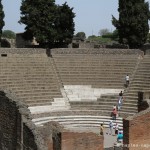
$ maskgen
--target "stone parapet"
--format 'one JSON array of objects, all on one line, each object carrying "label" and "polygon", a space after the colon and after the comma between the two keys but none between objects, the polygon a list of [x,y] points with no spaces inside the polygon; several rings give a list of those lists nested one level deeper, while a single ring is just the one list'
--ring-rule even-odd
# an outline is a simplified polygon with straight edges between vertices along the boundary
[{"label": "stone parapet", "polygon": [[37,54],[45,54],[46,57],[46,49],[36,48],[0,48],[0,54],[9,54],[7,55],[14,54],[28,55]]},{"label": "stone parapet", "polygon": [[111,49],[101,48],[97,49],[93,48],[94,49],[89,49],[85,48],[87,49],[75,48],[77,49],[73,48],[75,49],[67,48],[68,49],[64,48],[61,48],[57,49],[52,49],[51,51],[53,56],[53,54],[114,54],[116,55],[117,54],[129,55],[131,54],[142,55],[143,53],[141,50],[137,49]]}]

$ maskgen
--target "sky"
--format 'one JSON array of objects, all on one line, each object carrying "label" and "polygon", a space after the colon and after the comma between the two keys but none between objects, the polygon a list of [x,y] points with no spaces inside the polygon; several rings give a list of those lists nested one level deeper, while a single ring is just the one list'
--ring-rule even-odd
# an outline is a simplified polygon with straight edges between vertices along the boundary
[{"label": "sky", "polygon": [[[85,32],[86,36],[95,35],[97,36],[100,30],[102,29],[106,29],[106,28],[110,31],[116,30],[115,29],[111,22],[112,18],[112,15],[118,18],[118,10],[117,12],[118,6],[118,0],[55,0],[55,3],[61,5],[66,2],[70,6],[68,7],[74,8],[73,11],[76,15],[75,19],[74,17],[75,27],[75,34],[79,32]],[[5,15],[4,22],[5,20],[5,25],[3,29],[4,30],[11,30],[16,33],[24,32],[24,27],[26,27],[22,24],[19,24],[18,22],[20,18],[20,8],[22,0],[2,0],[3,8]],[[150,4],[150,0],[148,0],[149,2]]]}]

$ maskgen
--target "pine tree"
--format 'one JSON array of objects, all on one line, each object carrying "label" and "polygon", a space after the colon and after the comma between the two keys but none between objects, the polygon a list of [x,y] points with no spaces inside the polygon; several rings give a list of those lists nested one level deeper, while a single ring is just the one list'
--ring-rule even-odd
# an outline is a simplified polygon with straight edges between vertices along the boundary
[{"label": "pine tree", "polygon": [[[48,44],[50,48],[54,46],[56,41],[58,42],[67,41],[67,39],[71,39],[73,35],[74,29],[73,16],[71,19],[69,18],[72,13],[72,9],[70,9],[66,3],[62,6],[58,6],[55,4],[55,0],[38,0],[34,1],[26,0],[22,0],[22,4],[20,9],[21,11],[20,23],[22,23],[26,25],[25,30],[25,37],[29,39],[30,39],[34,36],[41,46]],[[72,29],[72,31],[69,30]],[[72,28],[73,26],[73,30]]]},{"label": "pine tree", "polygon": [[150,18],[149,3],[144,0],[119,0],[119,7],[118,9],[119,13],[119,17],[118,21],[113,15],[112,18],[112,23],[116,28],[118,30],[119,38],[119,42],[123,44],[128,44],[130,48],[139,48],[146,42],[149,29],[148,21]]},{"label": "pine tree", "polygon": [[61,6],[58,5],[57,8],[57,16],[55,22],[55,27],[57,31],[57,35],[56,40],[57,41],[61,44],[62,43],[67,43],[65,44],[71,43],[73,37],[74,31],[74,26],[75,26],[74,22],[73,18],[74,20],[75,14],[73,12],[73,8],[70,8],[67,4],[66,2]]},{"label": "pine tree", "polygon": [[3,6],[1,2],[1,0],[0,1],[0,39],[2,35],[2,30],[4,25],[5,25],[4,19],[5,15],[4,16]]}]

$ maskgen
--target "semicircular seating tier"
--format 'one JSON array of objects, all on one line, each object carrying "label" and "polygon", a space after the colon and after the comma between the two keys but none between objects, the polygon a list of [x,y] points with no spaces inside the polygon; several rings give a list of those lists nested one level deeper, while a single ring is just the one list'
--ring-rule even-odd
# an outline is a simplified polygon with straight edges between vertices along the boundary
[{"label": "semicircular seating tier", "polygon": [[[143,77],[140,76],[140,70],[147,69],[148,68],[141,68],[138,73],[138,68],[140,68],[140,63],[146,64],[145,63],[146,56],[142,61],[141,57],[142,53],[140,50],[132,50],[128,49],[124,50],[112,49],[52,49],[51,52],[52,57],[46,56],[47,50],[43,49],[0,49],[1,58],[0,61],[0,87],[9,90],[17,96],[19,100],[23,100],[29,107],[34,119],[35,123],[40,124],[44,123],[42,117],[49,117],[53,114],[54,118],[45,118],[45,121],[49,120],[63,122],[60,118],[70,115],[70,118],[79,118],[79,124],[85,124],[86,120],[81,123],[83,116],[91,116],[91,120],[87,120],[87,125],[93,121],[96,127],[101,122],[105,121],[107,126],[113,106],[117,104],[118,97],[118,93],[125,90],[125,100],[122,108],[120,112],[119,117],[131,115],[137,112],[137,96],[134,88],[137,84],[139,85],[136,80],[141,79],[141,83],[144,79],[144,75],[149,76],[148,71],[143,73]],[[124,86],[126,73],[130,76],[131,84],[127,90]],[[102,116],[96,124],[95,122],[94,116]],[[143,90],[146,90],[148,86],[147,84],[142,82]]]}]

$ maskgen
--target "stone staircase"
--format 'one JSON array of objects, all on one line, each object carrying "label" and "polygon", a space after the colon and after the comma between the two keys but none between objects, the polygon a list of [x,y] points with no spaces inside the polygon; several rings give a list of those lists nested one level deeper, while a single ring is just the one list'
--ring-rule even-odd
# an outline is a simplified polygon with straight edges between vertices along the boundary
[{"label": "stone staircase", "polygon": [[150,89],[150,68],[149,70],[150,66],[150,55],[145,55],[143,59],[141,61],[138,67],[136,72],[135,73],[134,77],[125,93],[125,100],[124,104],[130,103],[130,105],[131,107],[136,106],[136,112],[138,112],[138,107],[137,109],[138,101],[138,92],[140,92],[145,91]]}]

